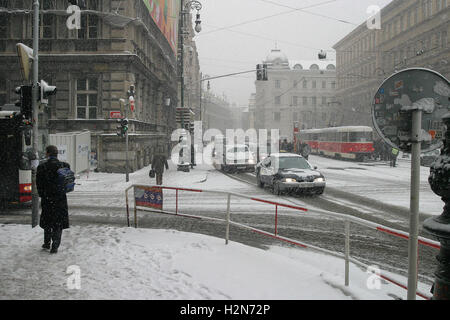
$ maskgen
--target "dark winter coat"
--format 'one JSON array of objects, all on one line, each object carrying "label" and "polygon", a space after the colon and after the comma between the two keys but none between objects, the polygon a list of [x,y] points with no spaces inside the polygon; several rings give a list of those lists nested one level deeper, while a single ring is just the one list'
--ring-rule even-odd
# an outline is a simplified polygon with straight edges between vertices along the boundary
[{"label": "dark winter coat", "polygon": [[153,157],[151,166],[153,170],[157,173],[163,173],[164,171],[164,167],[167,169],[169,169],[167,158],[163,155],[154,155]]},{"label": "dark winter coat", "polygon": [[56,158],[50,157],[48,160],[40,164],[37,169],[37,175],[36,180],[38,193],[41,198],[42,213],[40,219],[40,227],[44,229],[53,228],[58,226],[64,229],[69,228],[69,222],[67,198],[65,193],[61,193],[57,191],[57,170],[63,167],[71,168],[69,164],[60,161]]}]

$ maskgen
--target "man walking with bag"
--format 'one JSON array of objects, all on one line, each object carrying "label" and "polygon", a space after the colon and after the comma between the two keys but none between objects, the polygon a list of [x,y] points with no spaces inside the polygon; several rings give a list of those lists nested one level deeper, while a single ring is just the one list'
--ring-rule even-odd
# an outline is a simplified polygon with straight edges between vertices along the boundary
[{"label": "man walking with bag", "polygon": [[158,185],[162,185],[162,180],[163,176],[164,168],[168,170],[169,168],[167,158],[164,153],[159,153],[155,155],[154,154],[151,165],[150,178],[152,175],[152,170],[156,176],[156,184]]},{"label": "man walking with bag", "polygon": [[59,178],[58,170],[62,168],[71,168],[68,163],[62,162],[57,159],[58,154],[58,150],[56,146],[48,146],[46,149],[46,155],[48,159],[39,165],[37,169],[37,175],[36,180],[38,193],[41,198],[41,203],[42,211],[40,219],[40,226],[44,231],[44,243],[42,248],[49,249],[52,254],[57,253],[59,247],[61,242],[62,230],[69,228],[68,206],[67,202],[66,191],[61,189],[61,184]]}]

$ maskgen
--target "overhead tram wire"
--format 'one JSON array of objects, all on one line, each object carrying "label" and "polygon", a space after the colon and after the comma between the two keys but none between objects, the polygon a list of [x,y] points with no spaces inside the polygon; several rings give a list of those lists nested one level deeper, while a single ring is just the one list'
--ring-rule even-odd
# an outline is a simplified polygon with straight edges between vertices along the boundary
[{"label": "overhead tram wire", "polygon": [[308,14],[313,15],[332,20],[343,23],[348,24],[355,26],[356,26],[360,25],[344,20],[324,15],[312,12],[306,11],[305,10],[305,9],[309,9],[315,7],[327,4],[334,2],[336,2],[339,0],[333,0],[321,3],[316,5],[312,5],[308,7],[300,8],[295,8],[268,0],[258,0],[260,1],[274,5],[295,10],[296,11],[300,11]]},{"label": "overhead tram wire", "polygon": [[[317,16],[317,15],[331,19],[348,24],[352,24],[352,23],[342,20],[338,19],[309,12],[310,11],[303,11],[306,9],[317,7],[338,1],[339,0],[329,0],[320,3],[300,8],[296,8],[288,7],[292,10],[286,11],[285,11],[275,14],[246,21],[233,25],[225,27],[221,27],[218,29],[207,32],[202,33],[200,36],[202,36],[216,32],[224,30],[228,30],[235,27],[241,26],[247,24],[265,20],[279,16],[288,14],[293,12],[300,11]],[[264,0],[259,0],[262,1]]]}]

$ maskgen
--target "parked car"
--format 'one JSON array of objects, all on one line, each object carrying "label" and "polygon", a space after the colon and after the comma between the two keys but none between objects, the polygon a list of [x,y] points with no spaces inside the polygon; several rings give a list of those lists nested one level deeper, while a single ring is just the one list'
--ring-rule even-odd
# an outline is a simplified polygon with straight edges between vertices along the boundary
[{"label": "parked car", "polygon": [[440,150],[438,149],[424,153],[421,154],[420,159],[420,165],[423,166],[430,167],[431,165],[436,159],[440,154]]},{"label": "parked car", "polygon": [[289,153],[279,153],[271,155],[256,165],[256,177],[258,186],[262,188],[268,186],[272,188],[274,194],[279,195],[284,192],[295,193],[309,193],[319,195],[323,193],[326,185],[325,178],[317,169],[317,167],[313,168],[309,162],[300,155]]}]

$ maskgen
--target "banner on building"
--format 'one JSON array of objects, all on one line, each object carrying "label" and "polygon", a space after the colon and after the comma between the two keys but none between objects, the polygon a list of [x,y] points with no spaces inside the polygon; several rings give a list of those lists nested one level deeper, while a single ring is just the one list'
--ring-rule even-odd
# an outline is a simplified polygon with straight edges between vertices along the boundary
[{"label": "banner on building", "polygon": [[163,209],[163,192],[162,188],[158,187],[142,187],[134,186],[134,193],[136,206],[144,207],[149,208],[161,210]]},{"label": "banner on building", "polygon": [[177,53],[178,33],[178,23],[180,11],[180,0],[142,0],[146,6],[153,20],[169,43],[172,49],[175,54]]}]

